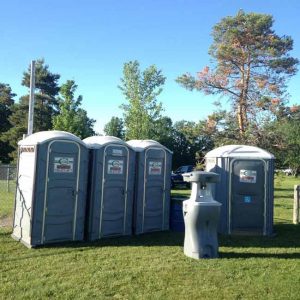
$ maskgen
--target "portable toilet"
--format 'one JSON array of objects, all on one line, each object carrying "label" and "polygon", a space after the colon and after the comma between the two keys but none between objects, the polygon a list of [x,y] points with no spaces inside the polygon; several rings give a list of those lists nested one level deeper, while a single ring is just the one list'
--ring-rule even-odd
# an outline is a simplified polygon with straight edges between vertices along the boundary
[{"label": "portable toilet", "polygon": [[46,131],[33,134],[18,142],[18,157],[17,186],[15,200],[13,228],[12,237],[23,242],[26,246],[31,247],[55,242],[70,241],[79,241],[84,239],[84,232],[86,196],[88,157],[88,150],[81,140],[73,134],[60,131]]},{"label": "portable toilet", "polygon": [[134,150],[119,138],[110,136],[93,136],[82,140],[90,149],[90,175],[88,208],[87,235],[89,240],[95,240],[103,237],[127,235],[132,234],[132,217],[133,205],[134,183],[135,161],[135,154]]},{"label": "portable toilet", "polygon": [[227,145],[215,149],[207,153],[205,157],[206,163],[206,170],[220,174],[220,183],[216,183],[214,199],[222,204],[219,226],[219,232],[226,234],[243,234],[272,235],[273,231],[274,175],[274,156],[270,153],[257,147],[241,145]]},{"label": "portable toilet", "polygon": [[134,212],[134,233],[139,234],[154,231],[161,231],[169,229],[170,201],[171,170],[172,160],[172,152],[158,142],[151,140],[133,140],[126,142],[136,151],[137,155],[135,187]]}]

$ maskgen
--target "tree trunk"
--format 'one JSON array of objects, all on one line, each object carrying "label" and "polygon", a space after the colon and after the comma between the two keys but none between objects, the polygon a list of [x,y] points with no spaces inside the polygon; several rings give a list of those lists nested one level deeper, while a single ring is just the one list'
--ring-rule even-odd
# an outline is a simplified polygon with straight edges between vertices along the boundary
[{"label": "tree trunk", "polygon": [[240,138],[243,139],[245,133],[246,121],[246,117],[245,112],[246,114],[246,109],[244,103],[241,101],[239,101],[237,109],[237,117],[238,121],[239,129]]}]

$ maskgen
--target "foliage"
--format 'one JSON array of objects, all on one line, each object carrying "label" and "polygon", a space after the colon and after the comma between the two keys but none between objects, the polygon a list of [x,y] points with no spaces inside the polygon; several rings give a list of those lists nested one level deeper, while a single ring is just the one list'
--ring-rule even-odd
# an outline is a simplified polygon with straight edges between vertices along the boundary
[{"label": "foliage", "polygon": [[173,156],[174,168],[175,168],[181,165],[185,165],[189,164],[194,165],[201,162],[204,156],[204,153],[212,149],[213,145],[214,145],[212,140],[209,135],[207,135],[205,130],[206,126],[204,121],[200,121],[197,123],[189,121],[182,120],[177,122],[174,124],[173,139],[173,147],[169,148],[173,151]]},{"label": "foliage", "polygon": [[117,137],[124,140],[125,136],[124,123],[122,119],[123,118],[120,118],[113,116],[110,120],[104,127],[104,133],[109,136],[113,136]]},{"label": "foliage", "polygon": [[125,128],[126,126],[126,139],[151,139],[155,134],[155,125],[161,116],[162,107],[160,103],[157,102],[157,97],[162,91],[162,87],[164,84],[166,79],[162,74],[161,70],[158,70],[154,64],[142,71],[140,69],[140,65],[138,61],[131,61],[124,64],[123,71],[123,77],[121,80],[120,89],[123,93],[127,102],[120,107],[123,109]]},{"label": "foliage", "polygon": [[291,118],[285,120],[279,124],[278,123],[278,128],[277,133],[281,138],[281,143],[279,144],[281,152],[283,152],[284,158],[283,162],[285,166],[291,167],[295,175],[300,172],[300,138],[299,140],[300,134],[300,119],[296,118]]},{"label": "foliage", "polygon": [[174,143],[173,135],[174,131],[173,124],[171,118],[164,116],[162,116],[154,122],[153,121],[154,129],[151,138],[157,141],[166,147],[172,150]]},{"label": "foliage", "polygon": [[[52,117],[57,114],[58,108],[58,103],[56,97],[59,90],[58,82],[60,75],[49,72],[49,66],[45,64],[43,59],[36,60],[35,77],[35,87],[36,85],[35,96],[34,117],[33,132],[49,130],[52,128]],[[25,95],[20,98],[19,102],[14,104],[12,108],[12,113],[9,119],[12,126],[4,135],[3,139],[9,142],[10,146],[15,150],[17,146],[17,142],[21,139],[23,135],[27,133],[27,128],[28,110],[29,96]],[[30,85],[30,65],[27,71],[23,73],[22,85],[29,87]],[[16,158],[16,151],[10,154],[14,158]]]},{"label": "foliage", "polygon": [[11,115],[12,111],[12,107],[14,103],[14,99],[13,99],[16,95],[12,92],[11,87],[7,84],[0,83],[0,162],[7,163],[10,161],[8,155],[12,150],[12,149],[9,144],[8,141],[2,140],[3,138],[3,133],[7,131],[11,128],[11,125],[9,121],[9,116]]},{"label": "foliage", "polygon": [[223,18],[219,23],[214,26],[212,34],[213,38],[213,42],[210,48],[209,53],[215,63],[211,68],[207,66],[201,71],[195,77],[188,73],[177,78],[177,82],[186,88],[192,90],[198,90],[208,94],[213,94],[225,96],[231,100],[233,110],[237,118],[240,137],[240,139],[246,141],[247,137],[246,132],[254,121],[272,114],[279,110],[286,100],[286,82],[288,78],[296,73],[296,67],[299,61],[288,54],[293,49],[293,41],[291,37],[287,36],[279,37],[272,28],[273,24],[273,16],[254,13],[245,14],[241,9],[236,16]]},{"label": "foliage", "polygon": [[95,134],[93,128],[95,120],[88,118],[87,112],[80,107],[82,100],[82,96],[80,95],[75,100],[74,96],[77,86],[73,80],[67,80],[67,82],[60,87],[60,93],[62,97],[59,101],[59,107],[60,113],[53,118],[53,129],[65,131],[70,132],[76,135],[82,139],[86,138]]},{"label": "foliage", "polygon": [[[217,147],[230,144],[238,144],[238,133],[239,131],[237,122],[233,113],[225,110],[218,109],[207,117],[204,129],[204,134],[210,137],[213,142],[214,146]],[[250,143],[249,139],[247,143]]]}]

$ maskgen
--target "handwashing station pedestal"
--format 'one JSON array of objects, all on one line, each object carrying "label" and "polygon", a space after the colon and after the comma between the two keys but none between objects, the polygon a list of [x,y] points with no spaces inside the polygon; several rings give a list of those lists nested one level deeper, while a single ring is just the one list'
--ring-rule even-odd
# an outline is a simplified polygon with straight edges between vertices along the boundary
[{"label": "handwashing station pedestal", "polygon": [[185,255],[196,259],[205,258],[214,258],[218,257],[218,249],[217,228],[221,204],[212,198],[212,191],[213,183],[219,182],[219,175],[215,173],[211,172],[196,171],[189,173],[183,174],[184,180],[192,183],[192,188],[191,197],[183,202],[183,210],[185,226],[184,253]]}]

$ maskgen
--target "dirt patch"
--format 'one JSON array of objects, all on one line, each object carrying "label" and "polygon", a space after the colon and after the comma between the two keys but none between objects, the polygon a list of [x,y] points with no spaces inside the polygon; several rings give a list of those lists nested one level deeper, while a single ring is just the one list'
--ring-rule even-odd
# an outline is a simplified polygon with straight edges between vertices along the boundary
[{"label": "dirt patch", "polygon": [[0,227],[5,227],[12,228],[12,226],[13,218],[10,216],[6,217],[4,217],[0,218]]}]

